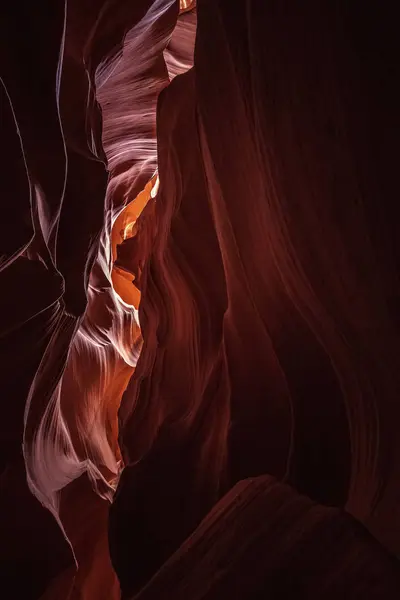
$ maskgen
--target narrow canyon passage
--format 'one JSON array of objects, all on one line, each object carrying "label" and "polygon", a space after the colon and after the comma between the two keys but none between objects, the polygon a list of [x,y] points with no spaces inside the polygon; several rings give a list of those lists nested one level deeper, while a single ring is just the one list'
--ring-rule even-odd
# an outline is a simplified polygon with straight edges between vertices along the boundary
[{"label": "narrow canyon passage", "polygon": [[397,192],[398,105],[398,34],[391,10],[363,4],[312,0],[300,8],[275,0],[56,0],[1,8],[0,30],[1,164],[0,273],[0,387],[3,399],[0,432],[0,584],[5,597],[37,600],[199,599],[398,598],[400,593],[400,484],[397,422],[400,417],[399,244]]}]

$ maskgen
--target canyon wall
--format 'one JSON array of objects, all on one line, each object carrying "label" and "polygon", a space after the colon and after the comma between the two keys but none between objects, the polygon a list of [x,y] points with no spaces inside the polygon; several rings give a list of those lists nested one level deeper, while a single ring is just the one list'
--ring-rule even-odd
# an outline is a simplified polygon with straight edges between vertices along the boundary
[{"label": "canyon wall", "polygon": [[[215,505],[228,506],[237,482],[262,476],[292,491],[294,504],[304,498],[330,517],[326,544],[337,533],[363,540],[343,545],[350,566],[354,552],[367,557],[354,567],[356,575],[341,581],[351,598],[354,582],[377,559],[375,597],[399,596],[396,555],[400,555],[398,404],[400,385],[399,342],[399,249],[397,196],[398,94],[398,35],[390,8],[370,8],[359,2],[308,2],[302,8],[273,0],[198,0],[197,5],[173,0],[58,1],[23,7],[18,4],[2,9],[0,44],[2,160],[2,217],[0,221],[0,388],[3,392],[3,417],[0,429],[0,581],[19,598],[107,600],[134,596],[162,598],[163,572],[174,587],[179,569],[195,573],[188,589],[214,572],[197,570],[195,553],[186,558],[185,542]],[[265,519],[265,545],[278,536],[288,540],[282,556],[292,553],[290,539],[301,521],[280,522],[277,499],[258,506],[260,520]],[[293,544],[293,555],[270,587],[263,583],[254,593],[284,594],[284,578],[305,568]],[[180,598],[214,598],[212,594],[240,592],[231,575],[219,588]],[[215,534],[228,555],[233,543],[223,519]],[[235,577],[251,578],[249,550]],[[323,583],[303,589],[306,598],[317,597]],[[267,551],[261,569],[275,574]],[[169,574],[170,561],[185,565]],[[244,515],[242,536],[246,540],[248,523]]]}]

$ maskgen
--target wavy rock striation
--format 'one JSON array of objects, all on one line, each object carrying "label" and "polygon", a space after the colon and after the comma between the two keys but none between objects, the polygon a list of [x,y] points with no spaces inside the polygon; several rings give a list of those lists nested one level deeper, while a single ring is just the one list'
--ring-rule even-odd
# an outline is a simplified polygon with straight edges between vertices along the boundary
[{"label": "wavy rock striation", "polygon": [[[255,593],[325,594],[329,581],[337,581],[344,597],[363,573],[374,577],[376,597],[398,597],[397,563],[389,553],[400,555],[398,406],[399,388],[399,234],[396,202],[398,133],[397,36],[393,14],[360,3],[310,2],[302,10],[278,1],[174,0],[69,0],[38,4],[14,4],[0,10],[0,87],[3,158],[0,185],[3,201],[0,225],[0,388],[4,395],[0,439],[0,582],[18,598],[110,600],[137,594],[142,597],[212,598],[254,583]],[[294,507],[307,504],[321,516],[326,547],[312,585],[296,539],[303,518]],[[225,561],[235,544],[249,544],[241,559],[215,567],[209,540],[202,521],[217,502],[238,516],[243,528],[232,539],[221,514],[213,530]],[[258,514],[265,523],[261,540],[254,542],[254,526],[234,502],[238,481],[266,475],[242,486],[245,496],[265,485]],[[321,540],[310,531],[310,556],[315,561]],[[207,569],[190,544],[204,545]],[[272,556],[266,548],[283,540],[282,553]],[[282,573],[302,588],[286,589]],[[256,547],[263,560],[249,568]],[[259,566],[269,581],[252,579]]]}]

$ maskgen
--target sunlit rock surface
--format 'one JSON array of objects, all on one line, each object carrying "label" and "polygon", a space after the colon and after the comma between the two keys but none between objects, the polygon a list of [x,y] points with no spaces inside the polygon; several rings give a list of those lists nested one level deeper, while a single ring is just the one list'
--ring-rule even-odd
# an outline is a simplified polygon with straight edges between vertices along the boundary
[{"label": "sunlit rock surface", "polygon": [[[362,3],[311,2],[301,9],[276,1],[74,0],[10,5],[0,10],[0,87],[2,148],[0,242],[0,388],[4,397],[0,436],[0,583],[16,598],[108,600],[131,597],[151,580],[142,598],[181,597],[190,600],[228,595],[254,576],[244,563],[231,563],[220,585],[213,588],[214,567],[204,571],[185,541],[213,507],[240,480],[263,475],[291,484],[273,488],[332,517],[317,578],[322,592],[335,571],[329,557],[341,550],[340,568],[354,574],[340,579],[340,597],[350,597],[354,579],[373,573],[376,597],[399,597],[397,563],[389,554],[400,555],[398,404],[400,388],[399,339],[399,245],[397,204],[398,92],[398,40],[396,22],[388,9],[371,9]],[[295,538],[302,516],[282,521],[280,493],[257,509],[266,524],[260,550],[281,540],[285,577],[299,581]],[[272,579],[259,593],[295,593],[275,574],[274,557],[265,550],[261,569]],[[222,519],[214,531],[223,555],[232,549]],[[244,517],[240,541],[251,545],[243,560],[252,562],[252,529]],[[175,586],[181,569],[188,578],[188,596]],[[314,598],[317,588],[302,586],[303,597]],[[312,543],[312,561],[318,554],[318,535]],[[212,550],[206,534],[205,557]]]}]

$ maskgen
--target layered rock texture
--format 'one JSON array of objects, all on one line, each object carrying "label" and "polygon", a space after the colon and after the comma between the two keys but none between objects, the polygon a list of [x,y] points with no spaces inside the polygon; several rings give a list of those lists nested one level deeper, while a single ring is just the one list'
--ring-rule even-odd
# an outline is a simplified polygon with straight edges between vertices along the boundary
[{"label": "layered rock texture", "polygon": [[1,8],[0,29],[1,170],[0,265],[0,388],[3,397],[0,430],[0,582],[6,598],[34,600],[200,599],[399,598],[400,512],[400,380],[399,223],[397,165],[399,137],[399,35],[391,9],[355,2],[310,0],[300,6],[280,0],[64,0],[41,0],[37,3],[10,3]]}]

